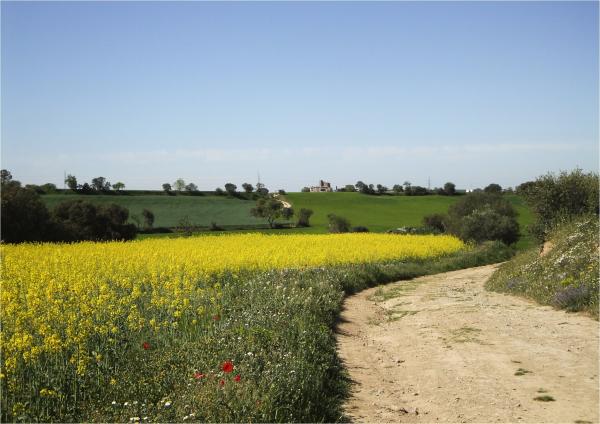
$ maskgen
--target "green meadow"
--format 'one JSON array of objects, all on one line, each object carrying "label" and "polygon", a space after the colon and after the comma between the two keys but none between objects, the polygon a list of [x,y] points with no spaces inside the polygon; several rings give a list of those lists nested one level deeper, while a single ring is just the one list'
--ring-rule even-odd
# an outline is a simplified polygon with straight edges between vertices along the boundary
[{"label": "green meadow", "polygon": [[[421,196],[386,195],[376,196],[355,193],[336,192],[332,193],[289,193],[284,197],[296,211],[302,208],[312,209],[314,213],[310,221],[312,227],[272,230],[263,228],[249,229],[239,231],[257,231],[281,233],[293,232],[310,233],[327,233],[327,215],[331,213],[340,215],[350,220],[352,226],[364,226],[373,232],[382,232],[395,228],[406,226],[420,226],[425,215],[436,213],[445,213],[450,205],[458,200],[459,196],[441,196],[437,195]],[[221,226],[265,226],[267,222],[250,216],[250,209],[255,205],[254,201],[223,196],[206,195],[200,196],[192,196],[182,195],[168,196],[158,194],[128,195],[92,195],[58,194],[41,196],[48,207],[52,208],[59,203],[66,200],[82,199],[96,203],[116,203],[129,209],[131,215],[141,216],[142,209],[150,209],[155,215],[155,227],[176,227],[185,216],[193,225],[208,226],[213,222]],[[533,215],[519,196],[506,194],[519,213],[518,219],[523,235],[517,246],[520,250],[533,245],[533,241],[525,231],[526,226],[532,222]]]},{"label": "green meadow", "polygon": [[52,208],[62,201],[71,200],[85,200],[98,204],[115,203],[128,209],[131,215],[137,215],[141,217],[142,210],[147,209],[153,212],[155,216],[154,227],[176,227],[186,216],[193,225],[208,226],[213,222],[219,225],[250,225],[263,224],[263,221],[250,216],[250,209],[255,205],[254,201],[240,199],[223,196],[168,196],[163,194],[139,195],[90,195],[56,194],[54,195],[45,195],[41,197],[48,207]]}]

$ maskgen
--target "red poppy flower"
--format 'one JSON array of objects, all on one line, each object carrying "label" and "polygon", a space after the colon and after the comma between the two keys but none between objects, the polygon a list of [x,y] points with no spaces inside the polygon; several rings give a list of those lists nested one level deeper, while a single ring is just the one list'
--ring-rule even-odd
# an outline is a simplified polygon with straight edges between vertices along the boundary
[{"label": "red poppy flower", "polygon": [[150,345],[148,342],[144,342],[142,345],[143,349],[146,350],[150,349],[151,346]]},{"label": "red poppy flower", "polygon": [[215,315],[211,318],[215,321],[216,321],[220,320],[220,316],[219,315]]},{"label": "red poppy flower", "polygon": [[234,381],[239,382],[241,380],[241,376],[239,374],[234,377]]},{"label": "red poppy flower", "polygon": [[230,361],[225,361],[222,366],[222,370],[226,373],[230,373],[233,371],[234,367],[233,363]]},{"label": "red poppy flower", "polygon": [[222,386],[226,385],[225,384],[225,381],[224,380],[220,380],[219,384]]},{"label": "red poppy flower", "polygon": [[205,377],[205,375],[201,373],[197,372],[194,373],[194,378],[196,379],[200,379],[204,377]]}]

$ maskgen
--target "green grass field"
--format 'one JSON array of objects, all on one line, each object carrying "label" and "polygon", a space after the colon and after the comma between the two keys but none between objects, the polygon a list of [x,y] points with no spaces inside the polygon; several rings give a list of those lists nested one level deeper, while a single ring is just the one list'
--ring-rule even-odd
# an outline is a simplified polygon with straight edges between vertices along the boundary
[{"label": "green grass field", "polygon": [[45,195],[41,197],[48,207],[52,208],[62,201],[79,199],[89,201],[97,204],[116,203],[130,210],[130,215],[140,215],[143,209],[150,209],[155,215],[154,227],[174,227],[178,225],[181,219],[187,216],[193,225],[207,226],[214,222],[220,225],[249,225],[264,224],[264,220],[258,220],[250,215],[250,210],[256,202],[221,196],[181,196],[151,195],[136,195],[132,196],[124,195],[88,195],[56,194],[54,195]]},{"label": "green grass field", "polygon": [[[332,213],[348,218],[352,226],[366,226],[370,231],[379,232],[403,226],[421,226],[423,216],[435,213],[445,213],[450,205],[458,200],[459,196],[454,197],[433,195],[429,196],[370,196],[358,193],[289,193],[285,196],[295,209],[306,208],[314,210],[314,214],[311,218],[311,227],[308,232],[327,232],[327,214]],[[533,215],[521,198],[515,195],[506,195],[507,199],[514,205],[519,215],[518,219],[523,235],[517,246],[520,250],[532,245],[533,241],[525,231],[526,226],[533,221]]]},{"label": "green grass field", "polygon": [[[293,209],[308,208],[314,211],[309,228],[278,229],[274,230],[261,229],[262,232],[291,233],[327,233],[327,214],[332,213],[340,215],[350,220],[352,226],[364,226],[373,232],[383,232],[393,228],[405,226],[421,226],[423,216],[434,213],[445,213],[450,205],[458,200],[459,196],[452,197],[435,195],[427,196],[371,196],[358,193],[288,193],[284,198],[292,204]],[[218,196],[167,196],[159,194],[153,195],[89,195],[58,194],[41,196],[50,209],[60,202],[66,200],[81,199],[99,203],[116,203],[129,209],[131,215],[140,215],[144,207],[155,213],[155,227],[176,227],[181,219],[187,216],[193,225],[208,226],[213,222],[223,226],[239,226],[266,225],[265,221],[250,216],[250,210],[254,205],[254,201]],[[525,231],[526,226],[532,222],[533,216],[521,198],[515,195],[506,195],[519,213],[518,219],[523,235],[517,245],[520,250],[532,246],[534,242]],[[167,234],[151,234],[150,237],[171,236]],[[241,231],[258,231],[256,229]]]}]

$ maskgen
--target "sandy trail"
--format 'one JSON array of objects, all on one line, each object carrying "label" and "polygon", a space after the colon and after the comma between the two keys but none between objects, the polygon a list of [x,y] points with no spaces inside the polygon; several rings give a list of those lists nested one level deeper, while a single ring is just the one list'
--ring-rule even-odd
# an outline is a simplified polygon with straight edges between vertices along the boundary
[{"label": "sandy trail", "polygon": [[[369,289],[346,299],[338,331],[338,349],[354,382],[351,397],[344,408],[350,420],[361,422],[598,422],[599,415],[598,364],[599,323],[586,316],[557,311],[520,298],[485,291],[483,285],[495,269],[495,265],[440,274]],[[542,396],[551,396],[555,401],[533,400]]]}]

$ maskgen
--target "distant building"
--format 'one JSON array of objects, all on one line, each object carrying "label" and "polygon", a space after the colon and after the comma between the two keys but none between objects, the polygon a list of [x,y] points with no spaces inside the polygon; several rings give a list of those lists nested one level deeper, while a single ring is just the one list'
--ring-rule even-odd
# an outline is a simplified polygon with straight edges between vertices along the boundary
[{"label": "distant building", "polygon": [[320,185],[318,186],[314,186],[310,187],[310,192],[331,192],[333,191],[330,183],[322,180],[320,180]]}]

